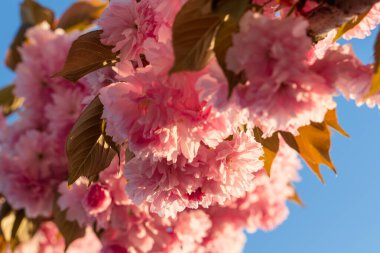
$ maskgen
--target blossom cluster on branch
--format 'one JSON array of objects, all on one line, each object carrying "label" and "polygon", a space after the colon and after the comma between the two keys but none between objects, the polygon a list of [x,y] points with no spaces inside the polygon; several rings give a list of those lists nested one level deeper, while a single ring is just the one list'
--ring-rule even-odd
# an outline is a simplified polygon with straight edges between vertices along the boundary
[{"label": "blossom cluster on branch", "polygon": [[380,3],[363,1],[363,6],[355,6],[363,12],[323,34],[315,34],[317,11],[340,7],[328,1],[298,0],[144,0],[80,1],[74,4],[57,20],[51,11],[32,0],[24,0],[21,6],[23,23],[8,53],[6,62],[15,72],[14,84],[0,91],[0,104],[3,114],[0,119],[0,251],[21,253],[76,252],[124,253],[129,252],[242,252],[245,240],[244,231],[273,230],[288,217],[287,200],[302,203],[292,183],[300,181],[301,157],[321,181],[320,164],[336,170],[329,156],[331,128],[347,136],[337,121],[335,97],[340,96],[353,100],[359,105],[380,106],[380,38],[375,47],[375,64],[363,65],[349,45],[341,46],[336,41],[340,38],[366,38],[380,22]]}]

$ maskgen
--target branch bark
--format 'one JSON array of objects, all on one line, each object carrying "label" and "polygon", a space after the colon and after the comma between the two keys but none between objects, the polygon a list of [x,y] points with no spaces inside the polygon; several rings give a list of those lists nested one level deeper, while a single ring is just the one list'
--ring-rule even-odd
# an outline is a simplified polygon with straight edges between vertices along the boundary
[{"label": "branch bark", "polygon": [[305,14],[306,18],[309,20],[310,25],[309,30],[309,34],[314,37],[317,38],[338,27],[339,27],[353,18],[358,15],[364,12],[369,10],[372,6],[380,1],[380,0],[319,0],[320,5],[316,8]]}]

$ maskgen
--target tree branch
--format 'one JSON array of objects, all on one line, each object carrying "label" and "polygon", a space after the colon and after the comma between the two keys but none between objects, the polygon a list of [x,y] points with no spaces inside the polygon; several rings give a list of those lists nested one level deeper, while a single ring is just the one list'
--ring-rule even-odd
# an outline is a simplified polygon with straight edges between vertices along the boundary
[{"label": "tree branch", "polygon": [[358,15],[364,12],[369,10],[375,3],[380,2],[380,0],[319,0],[320,5],[316,8],[305,14],[305,16],[309,21],[310,25],[309,30],[309,34],[314,37],[319,37],[336,28],[339,27],[353,18]]}]

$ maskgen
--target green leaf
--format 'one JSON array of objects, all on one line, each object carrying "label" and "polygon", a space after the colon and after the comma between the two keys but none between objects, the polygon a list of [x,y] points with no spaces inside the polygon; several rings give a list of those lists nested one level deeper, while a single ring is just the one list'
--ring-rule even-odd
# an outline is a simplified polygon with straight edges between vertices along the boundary
[{"label": "green leaf", "polygon": [[6,64],[10,69],[14,70],[19,62],[21,62],[21,57],[18,51],[18,49],[22,44],[25,40],[25,32],[31,27],[46,21],[52,26],[54,22],[54,13],[49,9],[43,6],[32,0],[24,0],[20,8],[22,23],[7,53],[6,60]]},{"label": "green leaf", "polygon": [[100,40],[100,35],[103,31],[97,30],[98,31],[93,31],[83,35],[73,42],[64,66],[62,70],[54,76],[61,76],[67,79],[75,82],[76,81],[87,74],[104,67],[114,65],[117,61],[117,55],[112,52],[112,47],[103,45]]},{"label": "green leaf", "polygon": [[0,90],[0,106],[2,110],[3,114],[3,115],[8,116],[22,106],[23,102],[23,99],[16,97],[13,92],[14,88],[14,85],[10,85]]},{"label": "green leaf", "polygon": [[254,136],[256,141],[262,144],[264,153],[263,159],[264,161],[264,167],[268,175],[270,176],[271,167],[279,149],[279,143],[278,132],[274,133],[271,137],[267,138],[262,138],[263,132],[257,127],[255,127],[253,131],[254,132]]},{"label": "green leaf", "polygon": [[172,73],[183,71],[195,71],[200,70],[206,66],[213,53],[213,43],[217,30],[223,19],[217,14],[212,12],[211,8],[210,1],[206,0],[189,0],[182,8],[175,18],[173,29],[173,45],[175,57],[175,61],[174,65],[170,71]]},{"label": "green leaf", "polygon": [[349,21],[341,26],[340,26],[334,39],[333,42],[335,42],[339,39],[347,32],[355,27],[366,17],[370,10],[369,8],[368,10],[359,15],[353,18]]},{"label": "green leaf", "polygon": [[322,182],[325,183],[319,167],[322,163],[328,167],[336,173],[336,171],[329,154],[331,143],[330,136],[330,132],[328,126],[325,122],[320,123],[316,123],[312,122],[310,125],[302,127],[298,129],[299,135],[295,136],[287,132],[280,132],[283,138],[288,145],[295,150],[296,150]]},{"label": "green leaf", "polygon": [[380,89],[380,31],[377,36],[377,37],[374,49],[374,56],[375,60],[374,69],[374,73],[372,79],[371,87],[369,93],[367,94],[367,98],[368,97],[372,96],[378,93]]},{"label": "green leaf", "polygon": [[84,176],[90,179],[90,181],[94,180],[98,175],[98,174],[109,166],[116,153],[106,141],[106,135],[104,131],[104,122],[101,117],[103,110],[103,106],[100,101],[99,97],[96,97],[81,114],[70,133],[66,145],[66,152],[69,163],[69,174],[68,183],[71,184],[75,182],[80,176]]},{"label": "green leaf", "polygon": [[[68,248],[71,243],[77,239],[81,238],[85,236],[85,228],[83,228],[75,221],[69,221],[66,216],[67,210],[61,210],[59,206],[58,205],[57,201],[54,202],[53,211],[53,220],[64,239],[65,243],[65,250]],[[58,199],[58,195],[57,198],[55,199]]]},{"label": "green leaf", "polygon": [[68,9],[64,13],[61,17],[58,23],[57,27],[63,29],[67,31],[76,30],[84,30],[88,28],[93,24],[96,19],[98,19],[101,14],[107,5],[107,3],[97,0],[93,0],[89,1],[83,1],[75,3]]}]

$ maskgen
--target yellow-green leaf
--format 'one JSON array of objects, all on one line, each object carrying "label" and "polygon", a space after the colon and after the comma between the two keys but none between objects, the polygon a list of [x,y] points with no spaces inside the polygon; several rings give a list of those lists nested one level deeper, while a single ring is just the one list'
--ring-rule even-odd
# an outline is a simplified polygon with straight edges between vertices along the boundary
[{"label": "yellow-green leaf", "polygon": [[20,8],[22,23],[7,53],[6,60],[6,64],[10,69],[14,70],[19,62],[21,61],[21,57],[18,51],[18,49],[22,44],[25,40],[25,33],[29,28],[38,24],[46,20],[52,26],[54,22],[54,13],[49,9],[43,6],[32,0],[24,0]]},{"label": "yellow-green leaf", "polygon": [[96,19],[98,19],[101,14],[107,5],[105,2],[97,0],[93,0],[89,1],[83,1],[75,3],[68,9],[64,13],[61,17],[58,23],[57,27],[63,29],[67,31],[76,30],[84,30],[88,28],[93,24]]},{"label": "yellow-green leaf", "polygon": [[23,242],[29,241],[34,235],[37,231],[41,223],[40,219],[28,219],[25,215],[24,210],[18,210],[16,211],[12,210],[10,206],[6,203],[3,206],[1,213],[0,226],[1,230],[0,231],[0,241],[5,244],[10,248],[14,249],[17,245]]},{"label": "yellow-green leaf", "polygon": [[13,91],[14,89],[14,85],[10,85],[0,90],[0,105],[3,115],[8,116],[22,106],[24,100],[15,96]]},{"label": "yellow-green leaf", "polygon": [[100,35],[103,31],[97,30],[98,31],[93,31],[83,35],[73,42],[64,66],[62,70],[55,75],[60,76],[72,81],[76,81],[87,74],[104,67],[114,65],[117,61],[117,55],[112,52],[112,47],[103,45],[100,40]]},{"label": "yellow-green leaf", "polygon": [[367,94],[367,98],[368,97],[372,96],[378,93],[380,89],[380,31],[377,36],[377,37],[374,49],[374,56],[375,60],[374,69],[374,73],[372,78],[371,87],[369,93]]},{"label": "yellow-green leaf", "polygon": [[75,221],[71,221],[67,220],[66,216],[67,210],[61,210],[57,203],[57,201],[54,202],[53,211],[53,220],[64,239],[65,243],[65,249],[67,249],[70,244],[77,239],[84,237],[85,233],[85,228],[83,228]]},{"label": "yellow-green leaf", "polygon": [[99,97],[96,97],[81,114],[70,133],[66,145],[66,152],[69,163],[69,174],[68,183],[71,184],[75,182],[80,176],[84,176],[90,179],[90,181],[94,180],[102,170],[106,169],[110,164],[116,153],[106,141],[104,129],[104,122],[101,118],[103,110],[103,106],[100,101]]},{"label": "yellow-green leaf", "polygon": [[347,32],[355,27],[366,17],[370,10],[369,8],[368,10],[359,15],[353,18],[349,21],[338,28],[337,33],[333,41],[335,42],[339,39]]},{"label": "yellow-green leaf", "polygon": [[218,28],[222,21],[222,18],[217,14],[212,12],[211,8],[210,1],[206,0],[189,0],[182,8],[175,18],[173,29],[173,45],[175,56],[175,63],[171,70],[171,73],[182,71],[195,71],[204,68],[208,62],[212,54],[213,46],[213,42]]},{"label": "yellow-green leaf", "polygon": [[319,123],[315,123],[313,121],[310,125],[302,127],[298,129],[300,135],[294,136],[287,132],[280,132],[286,143],[292,148],[296,150],[322,182],[324,182],[319,166],[322,164],[326,165],[328,167],[336,173],[336,171],[329,154],[331,143],[330,136],[330,132],[328,126],[325,122]]},{"label": "yellow-green leaf", "polygon": [[338,121],[338,119],[336,113],[336,109],[334,109],[328,111],[325,116],[325,121],[327,125],[333,128],[342,135],[346,137],[349,137],[348,133],[341,127]]},{"label": "yellow-green leaf", "polygon": [[257,127],[255,127],[253,131],[254,131],[254,136],[256,141],[262,144],[264,153],[263,159],[264,161],[264,167],[268,175],[270,176],[271,167],[279,149],[279,143],[278,132],[274,133],[271,137],[267,138],[262,138],[263,132]]}]

